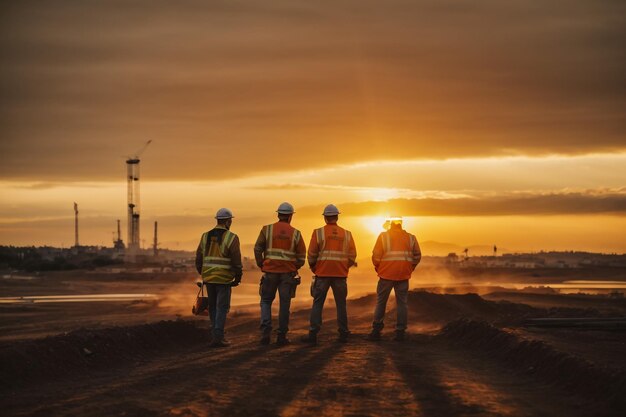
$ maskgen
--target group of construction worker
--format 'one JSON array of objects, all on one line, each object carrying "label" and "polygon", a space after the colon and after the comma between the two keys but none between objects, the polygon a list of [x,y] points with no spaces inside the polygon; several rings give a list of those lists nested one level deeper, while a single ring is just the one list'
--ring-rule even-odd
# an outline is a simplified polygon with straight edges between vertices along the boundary
[{"label": "group of construction worker", "polygon": [[[328,292],[332,288],[337,310],[338,342],[347,342],[350,334],[346,307],[348,271],[356,262],[356,247],[352,233],[337,224],[340,212],[334,204],[327,205],[323,212],[325,225],[313,231],[307,253],[304,241],[300,231],[290,225],[295,211],[291,204],[284,202],[276,210],[278,219],[275,223],[263,226],[254,247],[255,262],[263,273],[260,281],[261,331],[260,344],[270,345],[272,329],[272,304],[278,291],[280,301],[276,345],[283,346],[290,343],[288,337],[291,300],[300,281],[298,272],[307,259],[313,274],[311,286],[312,305],[309,332],[301,341],[311,345],[317,345],[317,336],[322,324],[322,311]],[[196,253],[196,267],[207,290],[209,316],[212,328],[211,347],[222,347],[230,345],[223,336],[226,319],[230,306],[231,288],[240,285],[243,271],[239,238],[230,229],[234,217],[232,211],[226,208],[220,208],[215,215],[217,223],[213,229],[203,234]],[[377,298],[372,327],[368,339],[374,341],[381,340],[387,302],[392,288],[395,294],[397,306],[397,320],[394,341],[404,341],[407,325],[407,309],[409,282],[412,273],[421,260],[421,252],[416,237],[402,229],[402,218],[392,218],[385,223],[385,231],[380,234],[373,249],[372,260],[379,279],[377,287]]]}]

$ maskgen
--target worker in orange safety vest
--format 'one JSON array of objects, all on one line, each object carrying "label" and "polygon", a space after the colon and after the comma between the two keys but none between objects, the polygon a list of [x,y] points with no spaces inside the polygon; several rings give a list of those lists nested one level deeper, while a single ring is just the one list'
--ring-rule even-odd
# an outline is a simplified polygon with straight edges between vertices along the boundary
[{"label": "worker in orange safety vest", "polygon": [[314,274],[311,286],[311,295],[314,299],[310,317],[310,327],[308,335],[304,337],[302,341],[313,345],[317,344],[317,335],[321,328],[323,308],[329,289],[332,288],[337,311],[337,319],[340,342],[347,342],[349,333],[346,307],[347,289],[347,279],[349,268],[356,264],[356,248],[351,232],[337,225],[338,218],[340,213],[336,206],[330,204],[325,207],[323,214],[326,225],[313,231],[308,251],[308,260],[310,267]]},{"label": "worker in orange safety vest", "polygon": [[377,341],[381,339],[381,332],[384,326],[384,317],[387,303],[391,290],[394,289],[397,307],[397,317],[395,341],[404,341],[407,325],[408,295],[409,283],[412,273],[421,260],[421,251],[415,236],[402,229],[402,218],[392,218],[387,221],[385,225],[388,230],[379,235],[373,250],[372,260],[379,279],[377,287],[377,301],[374,316],[372,332],[368,336],[368,340]]},{"label": "worker in orange safety vest", "polygon": [[254,250],[256,263],[263,272],[260,284],[261,308],[261,344],[266,345],[270,343],[272,325],[271,306],[278,290],[280,300],[278,334],[276,343],[280,346],[290,343],[287,338],[292,290],[300,282],[296,272],[305,264],[306,250],[300,231],[290,225],[295,210],[292,205],[286,202],[277,207],[278,222],[263,227],[255,244]]}]

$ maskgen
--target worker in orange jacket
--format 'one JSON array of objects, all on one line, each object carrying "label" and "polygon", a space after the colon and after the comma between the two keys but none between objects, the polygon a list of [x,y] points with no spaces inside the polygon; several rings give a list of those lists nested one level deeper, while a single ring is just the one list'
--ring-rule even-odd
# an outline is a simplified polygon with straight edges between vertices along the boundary
[{"label": "worker in orange jacket", "polygon": [[300,231],[289,225],[295,212],[292,205],[286,202],[277,207],[278,222],[263,227],[255,244],[254,250],[256,263],[264,273],[260,281],[261,311],[261,344],[266,345],[270,343],[272,325],[271,306],[278,290],[280,300],[278,337],[276,343],[280,346],[290,343],[287,337],[289,320],[292,288],[300,282],[296,272],[305,264],[306,250]]},{"label": "worker in orange jacket", "polygon": [[336,306],[339,337],[340,342],[347,342],[349,333],[346,307],[347,289],[347,279],[349,268],[355,264],[356,250],[354,241],[351,232],[337,225],[338,218],[340,213],[336,206],[329,204],[324,210],[323,214],[326,225],[313,231],[308,251],[308,261],[311,269],[314,273],[311,289],[311,295],[314,299],[310,317],[310,325],[309,334],[303,338],[303,342],[315,345],[317,341],[317,335],[322,325],[322,312],[329,288],[332,288]]},{"label": "worker in orange jacket", "polygon": [[384,317],[388,298],[392,289],[394,289],[397,307],[397,318],[395,340],[400,341],[404,340],[407,326],[407,310],[409,281],[412,273],[421,260],[421,251],[415,236],[402,229],[402,218],[392,218],[385,224],[389,229],[379,235],[373,250],[372,260],[379,279],[377,287],[377,302],[374,314],[373,329],[367,339],[377,341],[381,339],[381,332],[384,326]]}]

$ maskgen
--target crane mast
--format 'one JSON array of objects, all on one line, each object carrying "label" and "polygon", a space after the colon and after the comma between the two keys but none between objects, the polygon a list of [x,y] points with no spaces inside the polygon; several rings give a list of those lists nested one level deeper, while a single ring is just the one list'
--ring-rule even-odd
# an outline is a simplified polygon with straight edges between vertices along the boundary
[{"label": "crane mast", "polygon": [[128,235],[127,244],[129,254],[131,259],[136,255],[140,248],[140,160],[140,156],[152,141],[148,140],[145,145],[136,152],[134,156],[130,157],[126,160],[127,170],[127,190],[128,212]]}]

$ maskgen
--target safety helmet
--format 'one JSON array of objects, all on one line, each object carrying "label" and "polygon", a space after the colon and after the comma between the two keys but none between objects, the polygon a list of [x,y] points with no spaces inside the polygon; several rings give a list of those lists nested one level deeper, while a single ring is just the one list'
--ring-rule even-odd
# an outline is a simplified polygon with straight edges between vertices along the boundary
[{"label": "safety helmet", "polygon": [[323,215],[326,216],[335,216],[340,214],[339,210],[338,209],[335,205],[331,204],[330,204],[326,206],[323,212]]},{"label": "safety helmet", "polygon": [[224,219],[229,219],[234,217],[232,212],[230,209],[224,208],[220,208],[217,212],[215,216],[215,219],[221,220]]},{"label": "safety helmet", "polygon": [[385,230],[389,230],[390,229],[392,224],[398,225],[402,226],[402,221],[403,223],[402,217],[387,217],[383,225],[383,227]]},{"label": "safety helmet", "polygon": [[288,202],[285,202],[281,203],[276,211],[277,213],[282,214],[291,214],[295,213],[294,207],[289,203]]}]

